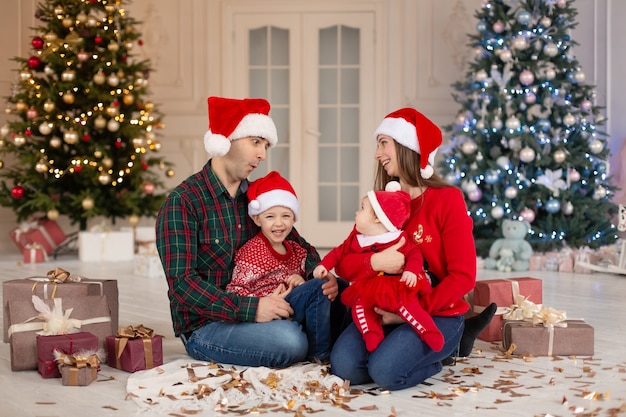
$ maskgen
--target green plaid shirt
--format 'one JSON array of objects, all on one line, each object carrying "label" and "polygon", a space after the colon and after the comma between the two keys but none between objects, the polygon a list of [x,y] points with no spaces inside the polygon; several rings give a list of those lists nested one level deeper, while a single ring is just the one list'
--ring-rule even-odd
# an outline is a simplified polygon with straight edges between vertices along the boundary
[{"label": "green plaid shirt", "polygon": [[[212,170],[210,159],[202,170],[188,178],[171,192],[158,213],[156,223],[157,247],[168,283],[168,293],[175,336],[192,331],[211,321],[240,322],[254,322],[259,299],[225,292],[225,288],[231,279],[235,253],[245,242],[256,234],[259,230],[247,213],[248,200],[246,194],[248,182],[243,181],[235,197],[231,196]],[[320,260],[319,253],[294,230],[288,237],[296,241],[307,250],[306,271],[308,276]]]}]

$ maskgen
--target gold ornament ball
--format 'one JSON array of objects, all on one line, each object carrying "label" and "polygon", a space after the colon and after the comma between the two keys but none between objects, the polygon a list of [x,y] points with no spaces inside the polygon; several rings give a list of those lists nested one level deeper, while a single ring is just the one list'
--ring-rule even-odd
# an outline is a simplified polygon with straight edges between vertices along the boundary
[{"label": "gold ornament ball", "polygon": [[47,171],[48,170],[48,166],[46,162],[44,160],[39,160],[36,164],[35,166],[35,170],[39,173],[43,173]]},{"label": "gold ornament ball", "polygon": [[22,146],[26,143],[26,139],[24,135],[22,134],[17,134],[14,138],[14,142],[15,146],[20,147]]},{"label": "gold ornament ball", "polygon": [[74,22],[74,20],[73,19],[69,17],[65,17],[62,21],[62,25],[66,28],[69,28],[73,26]]},{"label": "gold ornament ball", "polygon": [[60,215],[59,211],[55,209],[52,209],[47,212],[47,218],[50,220],[54,221],[58,219]]},{"label": "gold ornament ball", "polygon": [[76,73],[74,70],[66,69],[61,75],[61,80],[64,82],[73,82],[76,78]]},{"label": "gold ornament ball", "polygon": [[16,108],[18,112],[25,112],[28,108],[28,107],[27,103],[23,100],[18,100],[18,101],[16,104]]},{"label": "gold ornament ball", "polygon": [[61,139],[59,137],[55,136],[51,138],[49,143],[51,147],[56,149],[57,148],[61,147],[62,143]]},{"label": "gold ornament ball", "polygon": [[0,137],[5,138],[11,133],[10,127],[8,124],[4,124],[1,128],[0,126]]},{"label": "gold ornament ball", "polygon": [[171,178],[172,177],[175,175],[175,171],[172,169],[168,169],[166,172],[166,176]]},{"label": "gold ornament ball", "polygon": [[50,134],[52,131],[53,124],[48,122],[43,122],[39,127],[39,131],[43,136]]},{"label": "gold ornament ball", "polygon": [[94,200],[90,197],[86,197],[81,203],[84,210],[89,210],[93,209],[95,204]]},{"label": "gold ornament ball", "polygon": [[134,214],[129,216],[128,221],[131,226],[135,226],[139,223],[140,219],[137,215]]},{"label": "gold ornament ball", "polygon": [[55,110],[56,105],[55,104],[52,100],[48,99],[43,105],[43,108],[45,112],[49,113]]},{"label": "gold ornament ball", "polygon": [[105,74],[103,72],[99,72],[94,75],[93,80],[95,84],[100,85],[104,84],[106,80]]},{"label": "gold ornament ball", "polygon": [[113,161],[111,158],[107,157],[106,157],[102,159],[102,165],[108,169],[110,169],[113,165]]},{"label": "gold ornament ball", "polygon": [[64,138],[63,138],[65,142],[71,145],[76,144],[78,141],[79,137],[78,133],[75,130],[71,129],[70,130],[64,133]]},{"label": "gold ornament ball", "polygon": [[558,163],[561,163],[565,161],[566,157],[566,153],[562,150],[556,150],[553,156],[554,161]]},{"label": "gold ornament ball", "polygon": [[134,96],[131,94],[126,94],[125,96],[124,94],[123,100],[124,104],[128,105],[132,105],[134,102]]},{"label": "gold ornament ball", "polygon": [[69,104],[73,104],[75,100],[75,96],[74,95],[71,91],[67,91],[64,95],[63,93],[63,99],[64,103]]},{"label": "gold ornament ball", "polygon": [[107,121],[102,115],[98,115],[94,121],[94,127],[98,129],[102,129],[106,127]]},{"label": "gold ornament ball", "polygon": [[98,178],[99,182],[103,185],[109,184],[111,181],[111,176],[107,173],[101,173]]},{"label": "gold ornament ball", "polygon": [[4,168],[4,161],[2,160],[0,160],[0,169]]},{"label": "gold ornament ball", "polygon": [[107,125],[107,129],[112,132],[114,132],[118,131],[120,127],[120,123],[115,120],[116,119],[112,119],[108,121]]},{"label": "gold ornament ball", "polygon": [[595,154],[599,154],[604,148],[604,146],[600,140],[595,139],[589,144],[589,148],[592,153]]},{"label": "gold ornament ball", "polygon": [[116,42],[112,42],[108,44],[107,49],[112,52],[117,52],[119,49],[119,44],[116,43]]}]

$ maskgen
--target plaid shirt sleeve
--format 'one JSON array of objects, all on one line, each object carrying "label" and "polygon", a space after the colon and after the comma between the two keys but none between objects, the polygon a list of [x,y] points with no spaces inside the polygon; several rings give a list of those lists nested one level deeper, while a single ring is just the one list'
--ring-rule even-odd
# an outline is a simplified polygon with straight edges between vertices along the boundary
[{"label": "plaid shirt sleeve", "polygon": [[189,178],[171,192],[158,214],[156,223],[157,247],[168,283],[168,293],[175,336],[197,329],[212,321],[232,321],[254,322],[259,298],[242,296],[224,291],[231,278],[235,251],[256,232],[255,226],[247,214],[247,200],[243,191],[239,190],[235,198],[230,197],[210,168],[210,161],[202,171]]}]

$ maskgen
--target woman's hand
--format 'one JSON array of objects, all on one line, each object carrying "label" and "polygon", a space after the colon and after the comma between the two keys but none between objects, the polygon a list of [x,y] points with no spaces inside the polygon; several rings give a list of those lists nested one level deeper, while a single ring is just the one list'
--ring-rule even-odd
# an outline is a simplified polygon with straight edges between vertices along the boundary
[{"label": "woman's hand", "polygon": [[373,270],[376,271],[381,271],[390,274],[397,274],[401,273],[405,262],[405,257],[399,250],[405,243],[405,237],[402,237],[397,243],[382,251],[371,256],[370,262]]},{"label": "woman's hand", "polygon": [[381,321],[383,325],[397,324],[401,324],[405,321],[398,315],[381,309],[375,306],[374,311],[381,316]]}]

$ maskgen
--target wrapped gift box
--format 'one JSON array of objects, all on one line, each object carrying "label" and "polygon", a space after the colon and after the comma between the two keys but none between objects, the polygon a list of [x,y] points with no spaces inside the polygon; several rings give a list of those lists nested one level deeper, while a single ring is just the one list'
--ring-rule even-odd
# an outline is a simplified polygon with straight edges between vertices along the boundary
[{"label": "wrapped gift box", "polygon": [[38,243],[29,244],[25,245],[23,252],[23,261],[25,264],[46,262],[48,261],[48,257],[44,247]]},{"label": "wrapped gift box", "polygon": [[16,228],[10,231],[9,235],[20,251],[23,252],[27,245],[37,243],[44,247],[47,254],[51,254],[56,248],[66,240],[66,236],[56,222],[48,219],[42,219],[42,220],[23,222]]},{"label": "wrapped gift box", "polygon": [[503,324],[503,346],[506,351],[515,343],[514,354],[529,354],[537,356],[556,356],[589,355],[594,355],[594,328],[582,320],[567,320],[563,322],[566,326],[558,323],[552,326],[534,325],[528,322],[520,320],[505,320]]},{"label": "wrapped gift box", "polygon": [[61,376],[55,355],[55,350],[67,355],[72,355],[81,351],[97,351],[98,347],[98,337],[91,333],[82,332],[68,334],[44,336],[38,334],[36,338],[38,361],[38,372],[44,378],[59,378]]},{"label": "wrapped gift box", "polygon": [[165,278],[164,272],[160,258],[158,255],[147,255],[139,254],[134,256],[134,264],[133,271],[135,275],[145,276],[152,278]]},{"label": "wrapped gift box", "polygon": [[[154,335],[151,329],[140,326],[136,329],[131,326],[120,330],[117,335],[111,335],[106,338],[106,343],[107,363],[109,366],[129,372],[135,372],[140,370],[149,369],[163,364],[162,336]],[[144,332],[137,332],[138,329],[147,330]],[[136,336],[141,333],[143,337]]]},{"label": "wrapped gift box", "polygon": [[59,365],[62,381],[62,385],[67,386],[86,386],[96,380],[99,367],[99,359],[94,353],[85,358],[78,358],[71,355],[64,360],[71,363],[62,363]]},{"label": "wrapped gift box", "polygon": [[[44,329],[45,321],[38,317],[39,313],[34,306],[32,300],[10,300],[8,306],[13,324],[9,328],[11,367],[13,371],[29,370],[38,368],[36,336]],[[80,326],[80,331],[92,333],[98,337],[98,348],[104,350],[105,338],[111,334],[111,318],[106,296],[86,296],[84,297],[63,299],[59,298],[43,300],[51,309],[61,304],[63,312],[71,311],[70,318],[77,320],[76,324]]]},{"label": "wrapped gift box", "polygon": [[84,262],[132,261],[134,254],[134,239],[132,231],[81,231],[78,236],[78,243],[79,259]]},{"label": "wrapped gift box", "polygon": [[474,290],[474,312],[479,313],[491,303],[494,302],[498,305],[498,310],[488,326],[478,336],[481,340],[490,341],[498,341],[502,339],[502,325],[503,319],[502,315],[506,312],[507,308],[514,304],[516,295],[521,295],[534,303],[538,304],[542,304],[542,281],[539,279],[527,277],[522,278],[498,279],[477,281]]},{"label": "wrapped gift box", "polygon": [[30,303],[33,294],[43,299],[54,298],[79,298],[87,296],[105,295],[110,312],[111,320],[111,328],[109,334],[115,334],[118,328],[119,312],[118,287],[117,280],[107,279],[90,279],[80,277],[80,281],[53,282],[54,277],[46,276],[37,276],[12,280],[3,282],[3,320],[4,324],[3,339],[5,343],[9,343],[8,328],[17,321],[12,319],[8,306],[9,301],[20,300]]}]

